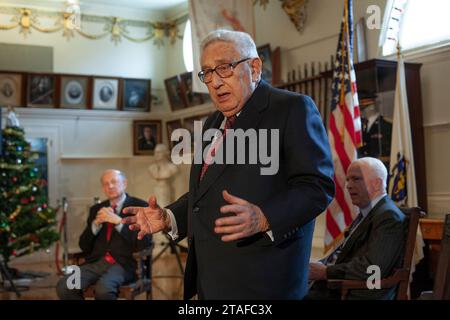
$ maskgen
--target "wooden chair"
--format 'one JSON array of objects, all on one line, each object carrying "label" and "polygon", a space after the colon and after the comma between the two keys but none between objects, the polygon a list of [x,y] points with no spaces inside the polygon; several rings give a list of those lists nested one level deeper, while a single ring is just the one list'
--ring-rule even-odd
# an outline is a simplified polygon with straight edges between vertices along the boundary
[{"label": "wooden chair", "polygon": [[422,300],[450,300],[450,213],[447,213],[445,219],[441,243],[441,247],[438,262],[434,284],[433,291],[426,292],[422,292],[422,293],[419,299]]},{"label": "wooden chair", "polygon": [[[413,208],[401,208],[402,211],[406,216],[408,227],[402,265],[399,269],[394,270],[393,274],[387,278],[381,279],[380,284],[381,289],[385,289],[394,287],[398,287],[396,297],[397,300],[408,300],[408,288],[410,280],[411,265],[414,251],[419,220],[420,218],[425,216],[425,213],[418,207]],[[340,290],[341,294],[341,299],[346,299],[350,289],[367,289],[366,280],[328,279],[327,284],[328,288]]]},{"label": "wooden chair", "polygon": [[[145,293],[147,301],[152,299],[152,259],[153,243],[151,246],[138,252],[133,253],[133,256],[137,263],[136,278],[134,282],[121,286],[119,290],[118,297],[120,299],[134,300],[136,296]],[[84,263],[84,256],[82,252],[68,254],[70,263],[78,265]],[[94,286],[91,286],[84,290],[84,297],[95,297]]]}]

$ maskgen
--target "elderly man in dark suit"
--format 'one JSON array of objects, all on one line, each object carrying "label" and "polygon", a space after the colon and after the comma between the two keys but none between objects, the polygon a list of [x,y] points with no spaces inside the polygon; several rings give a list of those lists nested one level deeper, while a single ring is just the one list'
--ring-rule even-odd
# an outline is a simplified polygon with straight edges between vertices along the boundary
[{"label": "elderly man in dark suit", "polygon": [[[324,211],[334,196],[333,167],[329,145],[319,112],[310,97],[273,88],[261,78],[261,62],[254,42],[248,34],[241,32],[218,30],[209,34],[202,44],[200,80],[206,84],[211,98],[217,110],[205,122],[203,131],[210,129],[222,129],[223,135],[215,136],[209,146],[205,142],[201,151],[205,156],[202,162],[192,164],[188,192],[166,208],[159,207],[155,198],[150,199],[148,208],[127,208],[125,213],[135,214],[123,220],[133,229],[140,229],[139,236],[164,230],[175,239],[188,238],[189,249],[185,275],[185,300],[197,294],[200,299],[300,299],[307,293],[307,275],[315,217]],[[256,155],[253,147],[259,146],[259,153],[265,144],[279,163],[271,173],[265,172],[268,163],[261,161],[250,162],[248,158]],[[228,143],[232,141],[233,133],[244,132],[251,134],[252,129],[256,137],[252,143],[238,143],[238,151],[229,157]],[[222,153],[227,155],[225,163],[205,161]],[[234,160],[240,156],[249,156],[242,164]]]},{"label": "elderly man in dark suit", "polygon": [[76,300],[83,299],[83,289],[95,284],[95,298],[99,300],[112,300],[117,298],[118,289],[121,285],[131,281],[135,278],[136,262],[131,254],[135,251],[141,250],[151,245],[151,235],[146,236],[141,240],[137,240],[137,231],[132,231],[121,223],[122,217],[122,209],[132,206],[147,206],[146,202],[140,199],[132,197],[125,193],[127,185],[127,180],[123,173],[117,170],[107,170],[102,174],[101,181],[103,190],[108,199],[91,207],[88,218],[86,227],[79,240],[79,245],[86,257],[86,263],[81,266],[81,290],[69,289],[67,285],[67,276],[59,280],[57,287],[57,293],[60,299]]},{"label": "elderly man in dark suit", "polygon": [[[310,263],[310,279],[315,281],[308,295],[308,299],[339,299],[339,293],[332,290],[327,290],[325,279],[340,279],[365,280],[373,273],[367,270],[369,266],[376,266],[380,268],[381,278],[385,278],[391,274],[394,268],[400,265],[405,242],[406,230],[405,216],[386,193],[387,170],[383,163],[378,159],[367,157],[354,161],[349,167],[347,174],[347,189],[354,205],[358,207],[360,212],[350,226],[342,243],[335,251],[322,261]],[[394,299],[396,287],[391,289],[351,290],[348,299]]]}]

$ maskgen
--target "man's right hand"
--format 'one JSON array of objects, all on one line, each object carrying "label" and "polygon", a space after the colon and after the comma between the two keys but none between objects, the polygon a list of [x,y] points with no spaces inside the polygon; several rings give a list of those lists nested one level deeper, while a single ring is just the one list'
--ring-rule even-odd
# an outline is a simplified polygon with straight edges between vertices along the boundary
[{"label": "man's right hand", "polygon": [[158,205],[155,197],[151,196],[148,201],[149,207],[128,207],[123,209],[122,213],[133,215],[122,219],[122,223],[129,224],[129,230],[139,230],[138,237],[139,240],[143,238],[146,234],[151,234],[156,233],[160,231],[168,231],[170,228],[170,219],[165,209],[162,208]]}]

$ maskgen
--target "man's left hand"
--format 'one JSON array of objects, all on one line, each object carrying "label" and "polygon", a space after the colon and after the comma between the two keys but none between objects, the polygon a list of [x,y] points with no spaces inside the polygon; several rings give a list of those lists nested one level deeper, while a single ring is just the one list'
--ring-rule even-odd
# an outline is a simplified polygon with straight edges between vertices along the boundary
[{"label": "man's left hand", "polygon": [[103,207],[98,213],[96,219],[101,222],[106,222],[111,223],[116,225],[120,223],[121,223],[121,219],[118,215],[114,213],[113,209],[110,207]]},{"label": "man's left hand", "polygon": [[257,206],[245,200],[232,195],[225,190],[223,192],[223,197],[229,204],[221,207],[220,212],[223,213],[234,213],[234,216],[220,218],[215,221],[215,232],[221,234],[227,234],[221,237],[222,241],[227,242],[245,238],[260,232],[264,232],[269,230],[269,224],[261,209]]},{"label": "man's left hand", "polygon": [[309,265],[309,280],[326,280],[327,278],[326,269],[327,269],[326,265],[323,264],[319,262],[310,262]]}]

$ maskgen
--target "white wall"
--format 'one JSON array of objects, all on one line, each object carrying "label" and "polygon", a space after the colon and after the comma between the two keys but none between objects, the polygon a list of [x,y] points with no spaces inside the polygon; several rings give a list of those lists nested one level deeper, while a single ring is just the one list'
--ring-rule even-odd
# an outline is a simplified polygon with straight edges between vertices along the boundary
[{"label": "white wall", "polygon": [[[303,67],[304,63],[317,62],[330,62],[330,55],[335,55],[341,20],[343,15],[344,1],[316,0],[314,1],[309,1],[307,5],[307,19],[303,33],[298,32],[286,13],[283,10],[279,1],[270,1],[265,10],[259,5],[255,6],[256,28],[256,42],[258,46],[263,44],[270,43],[272,50],[280,45],[281,51],[281,58],[282,80],[287,81],[287,72],[301,65]],[[354,24],[362,17],[367,17],[366,10],[369,5],[379,5],[382,13],[386,4],[386,0],[359,0],[353,2],[354,10]],[[369,59],[376,57],[377,53],[378,39],[380,30],[366,30],[366,36],[368,55]]]},{"label": "white wall", "polygon": [[422,63],[421,74],[424,125],[425,145],[425,154],[427,182],[428,202],[428,213],[431,218],[443,218],[444,214],[450,211],[450,171],[449,167],[450,151],[450,102],[448,94],[450,91],[450,83],[448,79],[450,72],[450,46],[433,50],[429,52],[410,53],[406,57],[407,61]]}]

